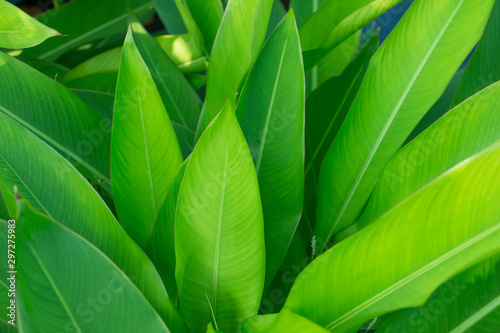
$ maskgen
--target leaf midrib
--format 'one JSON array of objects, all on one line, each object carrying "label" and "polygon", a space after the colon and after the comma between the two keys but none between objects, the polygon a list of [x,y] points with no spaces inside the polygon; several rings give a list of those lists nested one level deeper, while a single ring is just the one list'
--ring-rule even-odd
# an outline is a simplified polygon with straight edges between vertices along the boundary
[{"label": "leaf midrib", "polygon": [[357,176],[353,185],[350,189],[348,194],[342,205],[326,238],[327,240],[331,238],[333,232],[341,219],[361,181],[382,142],[397,114],[425,65],[434,51],[434,50],[458,12],[465,0],[461,0],[452,14],[441,30],[436,39],[423,59],[395,107],[392,112],[383,129],[370,152],[368,157],[364,163],[360,172]]},{"label": "leaf midrib", "polygon": [[330,331],[352,318],[356,317],[361,312],[368,308],[382,299],[397,291],[401,288],[412,282],[426,273],[437,267],[456,256],[490,236],[494,233],[500,231],[500,219],[497,223],[468,240],[445,253],[392,285],[372,297],[332,322],[325,326]]},{"label": "leaf midrib", "polygon": [[465,332],[476,324],[500,306],[500,296],[498,296],[475,313],[464,321],[449,333],[461,333]]}]

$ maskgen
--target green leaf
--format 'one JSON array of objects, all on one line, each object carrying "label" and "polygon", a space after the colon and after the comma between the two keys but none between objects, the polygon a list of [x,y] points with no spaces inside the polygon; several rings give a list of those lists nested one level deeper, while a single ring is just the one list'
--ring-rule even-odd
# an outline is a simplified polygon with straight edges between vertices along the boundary
[{"label": "green leaf", "polygon": [[313,333],[327,333],[327,330],[307,319],[294,313],[288,309],[284,309],[278,314],[264,315],[254,316],[247,319],[243,322],[242,329],[242,333],[252,333],[281,332],[290,332]]},{"label": "green leaf", "polygon": [[17,327],[7,323],[7,322],[2,319],[0,319],[0,331],[3,333],[16,333],[18,332],[18,328]]},{"label": "green leaf", "polygon": [[296,18],[297,25],[300,29],[303,25],[309,18],[313,13],[317,11],[319,7],[323,5],[327,0],[291,0],[290,3],[291,8],[293,8]]},{"label": "green leaf", "polygon": [[86,180],[75,170],[73,166],[55,151],[28,130],[7,116],[0,114],[0,189],[4,195],[12,216],[17,216],[13,190],[15,185],[20,195],[27,200],[34,208],[79,234],[100,249],[128,275],[166,322],[172,331],[184,332],[184,325],[174,307],[170,302],[160,277],[149,259],[124,231],[100,197]]},{"label": "green leaf", "polygon": [[500,81],[500,55],[500,1],[496,1],[490,16],[488,23],[484,32],[482,38],[466,68],[463,75],[457,92],[453,102],[453,106],[457,105],[469,97],[473,95],[482,89],[495,82]]},{"label": "green leaf", "polygon": [[187,32],[186,28],[178,10],[175,0],[163,0],[161,1],[154,1],[154,7],[160,19],[166,28],[169,34],[175,35],[179,34],[183,34]]},{"label": "green leaf", "polygon": [[[186,74],[193,73],[202,72],[206,70],[207,64],[206,58],[201,55],[195,48],[192,39],[187,35],[163,35],[154,38],[156,41],[180,71]],[[122,47],[120,46],[97,55],[87,60],[74,68],[62,77],[60,81],[63,83],[67,83],[78,78],[93,74],[110,73],[118,72],[120,63],[120,59],[122,51]]]},{"label": "green leaf", "polygon": [[147,66],[135,44],[131,27],[124,43],[118,79],[113,118],[113,126],[111,152],[111,173],[114,199],[120,223],[127,232],[140,246],[144,248],[159,210],[172,180],[182,161],[182,156],[174,130]]},{"label": "green leaf", "polygon": [[[7,217],[6,219],[0,218],[0,255],[5,259],[0,262],[0,305],[3,311],[0,314],[0,324],[4,321],[7,322],[13,318],[9,317],[10,311],[8,308],[10,305],[10,301],[11,297],[9,297],[10,281],[6,279],[9,277],[7,271],[12,271],[8,267],[8,228]],[[15,250],[12,246],[10,249]],[[4,328],[1,325],[0,328]]]},{"label": "green leaf", "polygon": [[394,155],[385,168],[362,214],[356,224],[347,229],[345,235],[339,235],[342,239],[356,231],[361,229],[371,223],[411,195],[436,179],[443,173],[475,154],[485,149],[500,140],[500,81],[467,100],[448,113]]},{"label": "green leaf", "polygon": [[309,96],[306,103],[306,119],[305,134],[306,138],[305,159],[305,190],[304,213],[305,222],[312,227],[315,220],[316,203],[321,164],[327,152],[338,132],[354,100],[361,85],[371,58],[378,47],[379,39],[377,33],[366,45],[353,62],[349,64],[341,75],[333,77],[324,83]]},{"label": "green leaf", "polygon": [[98,91],[75,89],[71,90],[77,95],[97,112],[109,125],[111,128],[112,121],[114,102],[114,95],[103,93]]},{"label": "green leaf", "polygon": [[[300,36],[302,49],[304,53],[304,63],[306,72],[313,68],[324,57],[340,44],[362,28],[368,23],[394,6],[402,0],[360,0],[346,1],[330,0],[317,11],[307,21],[300,29]],[[332,22],[326,25],[325,22]]]},{"label": "green leaf", "polygon": [[287,14],[287,11],[280,0],[273,2],[273,5],[266,34],[266,41],[268,38],[273,32],[276,28],[281,22],[286,14]]},{"label": "green leaf", "polygon": [[19,61],[0,52],[0,114],[5,114],[16,120],[66,156],[70,157],[99,177],[109,182],[109,158],[111,130],[98,114],[73,93],[61,85]]},{"label": "green leaf", "polygon": [[[410,333],[415,332],[441,333],[448,332],[493,332],[498,329],[498,322],[500,311],[500,264],[497,256],[493,261],[491,258],[476,265],[453,278],[438,288],[423,306],[400,311],[383,324],[377,331],[381,333],[404,332]],[[486,270],[478,273],[477,270]]]},{"label": "green leaf", "polygon": [[191,153],[194,140],[194,136],[201,110],[201,101],[195,90],[192,88],[187,80],[178,70],[155,41],[148,33],[141,24],[132,18],[131,24],[134,40],[141,55],[149,70],[170,118],[180,143],[183,156],[186,157]]},{"label": "green leaf", "polygon": [[20,56],[20,60],[31,67],[51,78],[57,81],[59,76],[65,75],[69,70],[68,68],[64,66],[54,62],[45,60],[37,59],[27,59]]},{"label": "green leaf", "polygon": [[72,90],[76,89],[85,90],[90,90],[97,91],[102,93],[114,95],[115,94],[117,79],[117,72],[110,73],[98,73],[80,77],[73,80],[64,85]]},{"label": "green leaf", "polygon": [[220,0],[184,0],[192,16],[203,36],[205,48],[209,53],[211,52],[223,15],[222,5]]},{"label": "green leaf", "polygon": [[250,69],[258,54],[264,41],[273,2],[272,0],[231,0],[224,14],[218,34],[213,47],[208,68],[206,96],[196,134],[197,139],[218,113],[228,98],[234,106],[236,104],[237,96],[242,81]]},{"label": "green leaf", "polygon": [[41,45],[23,52],[23,55],[50,60],[55,60],[65,53],[75,48],[88,42],[97,40],[101,38],[126,31],[130,11],[137,17],[142,18],[151,13],[153,8],[152,0],[129,0],[121,1],[105,0],[101,1],[87,0],[80,0],[65,4],[55,9],[45,12],[37,17],[37,20],[65,34],[64,38],[52,39]]},{"label": "green leaf", "polygon": [[[328,239],[339,231],[351,225],[360,214],[383,168],[427,111],[439,98],[461,64],[480,37],[493,4],[491,0],[478,3],[472,0],[448,0],[438,1],[416,0],[412,5],[403,18],[373,57],[364,80],[348,114],[322,165],[319,184],[316,232],[319,243],[319,249],[323,249]],[[457,34],[457,28],[461,33]]]},{"label": "green leaf", "polygon": [[179,194],[175,225],[176,277],[179,297],[180,311],[192,332],[205,332],[207,325],[212,319],[221,331],[231,332],[236,331],[242,320],[257,313],[263,289],[265,276],[264,226],[257,179],[254,165],[243,134],[240,129],[231,104],[228,100],[221,112],[202,135],[189,160]]},{"label": "green leaf", "polygon": [[175,269],[176,262],[175,257],[175,239],[174,235],[175,227],[175,218],[179,191],[184,175],[189,158],[180,167],[170,186],[151,231],[145,248],[148,255],[155,265],[163,281],[169,295],[174,295],[176,290]]},{"label": "green leaf", "polygon": [[[204,39],[201,31],[194,19],[184,0],[174,0],[176,4],[178,10],[183,20],[188,33],[194,42],[195,47],[197,51],[203,54],[206,54],[204,43]],[[203,0],[206,1],[212,1],[210,0]]]},{"label": "green leaf", "polygon": [[[304,269],[295,282],[285,305],[293,311],[314,321],[333,332],[347,332],[356,330],[366,321],[382,314],[403,308],[422,305],[438,286],[462,270],[490,255],[500,251],[500,177],[500,143],[468,159],[447,172],[384,215],[377,221],[353,236],[336,245],[316,259]],[[355,272],[355,274],[342,274],[338,272]]]},{"label": "green leaf", "polygon": [[15,49],[32,47],[41,43],[51,37],[62,35],[57,31],[50,28],[36,20],[14,5],[4,0],[0,0],[0,11],[2,14],[2,19],[0,23],[0,48],[6,48]]},{"label": "green leaf", "polygon": [[207,329],[207,333],[218,333],[216,332],[222,333],[221,331],[217,330],[214,329],[212,323],[209,323]]},{"label": "green leaf", "polygon": [[22,322],[23,331],[34,332],[74,331],[81,332],[96,332],[107,326],[107,332],[136,332],[140,331],[157,332],[170,332],[148,301],[124,273],[107,257],[99,249],[77,234],[54,221],[34,212],[21,202],[20,214],[16,226],[17,259],[20,263],[16,277],[18,309]]},{"label": "green leaf", "polygon": [[10,217],[9,210],[8,212],[7,206],[5,200],[1,191],[0,192],[0,219],[8,220]]},{"label": "green leaf", "polygon": [[235,111],[251,152],[258,178],[265,223],[266,261],[266,282],[270,283],[280,266],[294,233],[302,212],[304,167],[304,116],[305,92],[303,68],[299,41],[293,11],[290,11],[283,20],[264,46],[247,78]]}]

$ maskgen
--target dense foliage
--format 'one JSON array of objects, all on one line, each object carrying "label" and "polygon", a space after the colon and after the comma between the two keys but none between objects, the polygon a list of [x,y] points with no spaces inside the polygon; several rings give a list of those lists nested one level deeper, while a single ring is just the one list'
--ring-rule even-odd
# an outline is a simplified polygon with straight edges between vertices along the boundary
[{"label": "dense foliage", "polygon": [[38,2],[40,15],[32,18],[33,9],[0,0],[0,309],[1,332],[86,332],[90,333],[231,332],[499,332],[500,321],[500,0],[415,0],[383,43],[373,23],[376,18],[395,16],[402,11],[401,0],[293,0],[288,5],[278,0],[86,0]]}]

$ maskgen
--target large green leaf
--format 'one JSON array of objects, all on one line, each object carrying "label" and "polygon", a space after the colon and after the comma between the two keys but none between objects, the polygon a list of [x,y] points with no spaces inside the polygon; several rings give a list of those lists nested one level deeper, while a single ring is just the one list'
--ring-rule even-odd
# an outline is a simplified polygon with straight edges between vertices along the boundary
[{"label": "large green leaf", "polygon": [[[368,23],[394,6],[402,0],[360,0],[346,1],[330,0],[314,13],[300,29],[300,36],[302,48],[304,55],[304,64],[306,73],[323,58],[340,44],[362,28]],[[329,21],[329,25],[324,23]]]},{"label": "large green leaf", "polygon": [[176,4],[179,13],[182,18],[188,33],[194,42],[195,47],[197,51],[203,54],[206,54],[204,43],[203,35],[201,31],[191,13],[184,0],[174,0]]},{"label": "large green leaf", "polygon": [[172,331],[183,331],[183,324],[168,297],[160,277],[149,259],[124,231],[100,197],[86,180],[61,156],[28,130],[7,116],[0,114],[0,189],[3,193],[12,216],[17,216],[13,190],[15,185],[20,195],[30,202],[35,209],[47,215],[85,238],[100,249],[126,273],[160,314]]},{"label": "large green leaf", "polygon": [[241,83],[257,56],[264,41],[273,2],[272,0],[231,0],[226,9],[212,51],[208,68],[206,96],[196,134],[198,139],[205,129],[218,113],[228,98],[235,106]]},{"label": "large green leaf", "polygon": [[304,214],[305,222],[312,226],[315,220],[316,202],[321,164],[327,152],[338,132],[348,112],[362,82],[369,64],[370,59],[378,48],[379,39],[377,33],[367,44],[352,63],[351,62],[342,74],[331,78],[323,84],[308,97],[306,104],[306,121],[305,134],[306,138],[305,161],[305,191]]},{"label": "large green leaf", "polygon": [[394,155],[385,168],[362,214],[357,222],[346,231],[342,238],[368,225],[411,195],[437,178],[443,173],[466,159],[492,145],[500,139],[500,81],[470,98],[449,112]]},{"label": "large green leaf", "polygon": [[24,55],[50,60],[54,60],[68,51],[88,42],[126,31],[130,11],[136,16],[141,18],[152,12],[153,4],[151,0],[127,0],[123,1],[105,0],[100,1],[88,0],[80,0],[69,3],[63,5],[58,8],[45,12],[37,17],[38,21],[60,31],[66,37],[49,40],[43,44],[23,52]]},{"label": "large green leaf", "polygon": [[99,73],[81,77],[74,79],[64,85],[72,90],[76,89],[85,90],[90,90],[97,91],[102,93],[114,95],[115,94],[117,78],[117,72],[113,72],[109,73]]},{"label": "large green leaf", "polygon": [[69,70],[68,68],[55,62],[46,60],[20,57],[19,59],[26,64],[49,77],[57,81],[58,81],[59,77],[67,73]]},{"label": "large green leaf", "polygon": [[367,320],[402,308],[421,305],[437,287],[455,274],[486,257],[500,251],[500,155],[500,144],[496,144],[453,168],[390,211],[362,231],[338,244],[320,256],[305,268],[296,280],[285,305],[298,314],[307,317],[334,332],[346,332],[356,330]]},{"label": "large green leaf", "polygon": [[182,156],[174,130],[147,66],[135,44],[131,29],[129,29],[123,48],[114,107],[111,155],[111,174],[114,198],[120,223],[129,234],[140,246],[144,248],[155,220],[170,184],[177,170],[182,162]]},{"label": "large green leaf", "polygon": [[154,1],[154,7],[157,13],[169,34],[175,35],[179,34],[183,34],[187,32],[187,30],[177,8],[175,0],[163,0],[159,1]]},{"label": "large green leaf", "polygon": [[103,93],[98,91],[75,89],[71,90],[77,95],[97,112],[109,125],[111,127],[113,113],[114,101],[114,95]]},{"label": "large green leaf", "polygon": [[111,129],[96,112],[73,93],[58,83],[19,61],[0,52],[0,113],[10,116],[61,152],[78,162],[100,178],[109,181],[109,158]]},{"label": "large green leaf", "polygon": [[401,145],[423,116],[438,99],[467,55],[481,36],[494,1],[490,0],[478,3],[472,0],[446,0],[440,1],[416,0],[412,5],[403,18],[371,60],[369,68],[355,100],[337,136],[329,150],[322,165],[319,186],[316,232],[319,243],[319,249],[323,249],[329,238],[353,223],[363,208],[384,166]]},{"label": "large green leaf", "polygon": [[272,10],[270,16],[268,27],[266,34],[266,41],[268,38],[273,32],[279,24],[280,24],[287,12],[283,4],[280,0],[276,1],[274,1],[273,4]]},{"label": "large green leaf", "polygon": [[131,27],[136,45],[149,70],[170,118],[175,131],[179,139],[183,156],[186,157],[191,153],[193,146],[195,132],[202,107],[200,98],[187,80],[177,69],[164,52],[139,22],[133,19],[131,22]]},{"label": "large green leaf", "polygon": [[194,20],[202,33],[205,47],[209,54],[210,53],[216,37],[223,15],[222,4],[220,0],[184,0]]},{"label": "large green leaf", "polygon": [[[498,330],[498,323],[500,311],[500,265],[496,256],[495,260],[489,259],[474,266],[453,278],[436,290],[423,306],[400,311],[383,324],[376,332],[382,333],[405,332],[409,333],[424,332],[432,333],[487,332],[494,332]],[[496,322],[487,320],[489,315],[496,318]]]},{"label": "large green leaf", "polygon": [[263,217],[255,168],[243,134],[240,129],[229,100],[223,109],[203,134],[193,152],[186,168],[179,194],[175,225],[176,277],[178,289],[180,310],[192,332],[205,332],[208,322],[217,323],[219,329],[224,332],[234,332],[245,318],[257,314],[265,277],[265,261]]},{"label": "large green leaf", "polygon": [[2,18],[0,22],[0,48],[25,48],[34,46],[39,44],[51,37],[61,35],[59,32],[46,26],[30,16],[14,5],[4,0],[0,0],[0,11],[2,14]]},{"label": "large green leaf", "polygon": [[16,277],[17,287],[17,298],[23,331],[32,332],[60,332],[64,331],[97,332],[105,328],[107,332],[170,332],[148,301],[124,273],[107,257],[99,249],[77,234],[54,221],[34,212],[22,202],[16,227],[17,259],[20,263]]},{"label": "large green leaf", "polygon": [[243,322],[241,329],[242,333],[258,333],[260,332],[265,333],[269,332],[280,333],[292,332],[311,333],[327,333],[328,331],[320,326],[309,320],[294,313],[288,309],[285,309],[278,314],[262,315],[250,317]]},{"label": "large green leaf", "polygon": [[301,215],[304,187],[304,121],[305,93],[303,68],[299,41],[293,11],[290,11],[283,20],[264,46],[247,78],[235,111],[252,154],[258,178],[265,223],[266,261],[266,280],[269,284],[280,266],[294,233]]},{"label": "large green leaf", "polygon": [[500,1],[496,1],[492,11],[487,25],[480,42],[465,70],[463,76],[453,103],[453,105],[457,105],[480,90],[493,83],[500,80],[500,32]]},{"label": "large green leaf", "polygon": [[147,253],[155,265],[163,281],[169,295],[172,297],[176,291],[175,268],[175,219],[178,196],[181,184],[189,158],[181,165],[169,188],[164,201],[161,207],[150,234],[145,248]]}]

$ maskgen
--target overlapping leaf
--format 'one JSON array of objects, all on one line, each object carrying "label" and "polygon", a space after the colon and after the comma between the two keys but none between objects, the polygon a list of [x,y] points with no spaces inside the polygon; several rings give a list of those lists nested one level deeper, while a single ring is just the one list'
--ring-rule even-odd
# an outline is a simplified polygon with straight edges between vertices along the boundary
[{"label": "overlapping leaf", "polygon": [[281,264],[294,233],[302,212],[304,168],[304,116],[305,98],[304,77],[299,40],[293,12],[291,10],[283,20],[264,46],[244,85],[236,110],[236,114],[250,149],[257,173],[265,221],[266,251],[266,280],[269,284]]},{"label": "overlapping leaf", "polygon": [[135,44],[131,29],[129,29],[123,48],[117,87],[113,117],[113,125],[111,155],[111,173],[115,203],[120,223],[129,234],[144,249],[152,227],[171,182],[182,161],[182,156],[175,133],[169,118],[148,68]]},{"label": "overlapping leaf", "polygon": [[215,117],[228,98],[235,105],[241,83],[257,56],[264,41],[273,2],[269,0],[231,0],[226,9],[211,54],[208,68],[206,97],[198,126],[196,137],[200,136],[208,125]]},{"label": "overlapping leaf", "polygon": [[[472,157],[458,165],[384,215],[377,221],[353,236],[338,244],[320,256],[304,269],[295,282],[285,305],[298,314],[307,317],[333,332],[355,331],[367,320],[398,309],[421,305],[439,285],[462,270],[484,258],[500,251],[500,177],[500,143],[492,147]],[[339,272],[354,272],[350,274],[339,274]]]},{"label": "overlapping leaf", "polygon": [[168,298],[160,277],[149,259],[124,231],[99,196],[84,178],[61,156],[28,130],[7,116],[0,114],[0,189],[4,195],[12,216],[17,216],[13,190],[15,185],[20,195],[26,199],[34,208],[79,234],[96,246],[120,267],[137,286],[173,331],[183,331],[183,323]]},{"label": "overlapping leaf", "polygon": [[264,285],[265,273],[264,226],[257,179],[253,162],[244,137],[229,101],[223,109],[203,134],[193,152],[186,168],[179,194],[175,225],[176,277],[178,290],[180,311],[192,332],[205,332],[208,322],[212,321],[222,332],[234,332],[244,319],[257,313]]},{"label": "overlapping leaf", "polygon": [[17,60],[3,53],[0,53],[0,113],[5,114],[13,118],[66,156],[70,157],[85,167],[100,178],[109,181],[109,158],[111,129],[93,109],[86,104],[73,93],[58,83]]},{"label": "overlapping leaf", "polygon": [[486,23],[486,19],[493,5],[493,1],[484,1],[479,4],[470,0],[448,0],[442,1],[416,0],[400,22],[372,59],[364,81],[344,123],[326,156],[321,169],[317,214],[316,233],[320,240],[319,248],[323,249],[327,240],[339,231],[351,225],[360,214],[384,166],[404,141],[426,112],[440,96],[458,68],[480,37]]},{"label": "overlapping leaf", "polygon": [[[17,260],[22,263],[16,276],[17,288],[17,299],[23,330],[44,332],[57,331],[96,332],[107,326],[108,332],[136,332],[140,331],[157,332],[170,332],[148,301],[124,273],[96,247],[74,232],[47,218],[34,212],[22,202],[16,226]],[[110,322],[113,326],[109,327]]]},{"label": "overlapping leaf", "polygon": [[277,332],[290,332],[313,333],[326,333],[329,331],[309,320],[294,313],[288,309],[284,309],[278,314],[274,314],[262,316],[262,315],[252,317],[245,320],[242,326],[242,333]]}]

